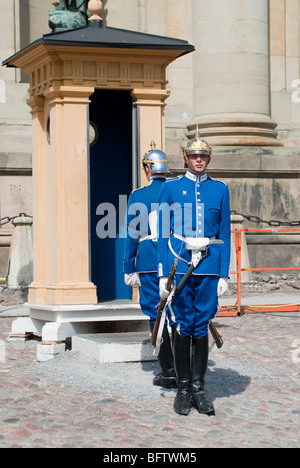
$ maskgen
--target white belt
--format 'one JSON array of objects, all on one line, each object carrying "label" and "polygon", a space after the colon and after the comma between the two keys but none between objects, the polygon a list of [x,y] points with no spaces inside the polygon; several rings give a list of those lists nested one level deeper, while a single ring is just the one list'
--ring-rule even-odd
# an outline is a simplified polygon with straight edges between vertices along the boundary
[{"label": "white belt", "polygon": [[[185,237],[179,234],[173,232],[173,236],[179,240],[186,243],[187,245],[187,249],[190,250],[206,250],[207,246],[212,243],[211,241],[215,240],[217,238],[214,236],[210,238],[198,237]],[[219,243],[221,242],[217,242],[215,243]]]},{"label": "white belt", "polygon": [[185,237],[177,233],[173,233],[173,236],[179,240],[186,243],[187,249],[191,251],[192,258],[190,262],[179,256],[174,250],[171,244],[171,238],[169,238],[168,246],[172,254],[180,260],[184,262],[188,265],[194,264],[198,264],[201,259],[206,256],[208,247],[211,244],[223,244],[223,241],[216,239],[215,236],[208,238],[200,238]]}]

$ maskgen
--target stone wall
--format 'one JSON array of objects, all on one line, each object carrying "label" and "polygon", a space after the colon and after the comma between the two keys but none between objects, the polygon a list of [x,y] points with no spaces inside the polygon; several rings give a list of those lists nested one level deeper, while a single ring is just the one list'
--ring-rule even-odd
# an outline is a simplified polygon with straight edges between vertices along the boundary
[{"label": "stone wall", "polygon": [[[170,170],[175,175],[183,171],[180,145],[198,123],[203,136],[213,145],[214,153],[209,174],[229,182],[232,209],[266,219],[300,220],[300,195],[299,190],[300,116],[299,23],[300,0],[188,0],[103,0],[103,21],[109,26],[186,39],[196,46],[196,52],[176,60],[168,69],[168,88],[172,91],[165,110],[166,149],[170,163]],[[14,216],[20,212],[32,213],[31,168],[31,119],[30,110],[26,103],[28,79],[17,70],[0,67],[0,216]],[[48,26],[48,11],[53,8],[53,0],[0,1],[1,10],[6,12],[0,17],[0,60],[5,59],[50,30]],[[297,234],[268,241],[261,238],[248,236],[251,263],[255,265],[263,252],[271,263],[276,253],[276,263],[290,265],[299,249]],[[0,276],[5,275],[11,227],[0,228]]]}]

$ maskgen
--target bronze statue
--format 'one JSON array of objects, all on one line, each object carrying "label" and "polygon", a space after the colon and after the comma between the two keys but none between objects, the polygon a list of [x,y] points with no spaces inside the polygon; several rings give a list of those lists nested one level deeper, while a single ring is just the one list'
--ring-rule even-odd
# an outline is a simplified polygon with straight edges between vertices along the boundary
[{"label": "bronze statue", "polygon": [[59,5],[54,9],[49,11],[49,25],[53,32],[59,32],[67,30],[74,29],[86,26],[88,18],[90,15],[87,8],[88,0],[60,0]]},{"label": "bronze statue", "polygon": [[86,14],[87,0],[60,0],[60,4],[56,7],[56,10],[66,10],[74,12],[78,11],[83,13]]}]

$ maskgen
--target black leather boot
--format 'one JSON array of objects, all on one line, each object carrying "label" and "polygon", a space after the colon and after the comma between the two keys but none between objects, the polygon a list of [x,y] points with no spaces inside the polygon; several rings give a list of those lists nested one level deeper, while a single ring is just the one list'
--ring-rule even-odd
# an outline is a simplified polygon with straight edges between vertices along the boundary
[{"label": "black leather boot", "polygon": [[[163,330],[163,336],[162,334],[163,341],[160,348],[160,352],[158,357],[158,361],[161,369],[161,373],[153,379],[153,385],[162,387],[167,389],[176,388],[176,376],[174,368],[174,362],[171,343],[169,333],[166,325]],[[150,324],[151,331],[153,331],[154,325]]]},{"label": "black leather boot", "polygon": [[174,411],[181,415],[189,415],[191,408],[191,388],[190,353],[190,337],[183,337],[176,332],[174,337],[173,350],[175,364],[175,368],[177,379],[177,394],[174,401]]},{"label": "black leather boot", "polygon": [[200,414],[214,415],[215,413],[213,403],[209,401],[205,395],[204,391],[205,381],[205,376],[207,371],[209,350],[208,349],[208,334],[206,337],[196,338],[192,338],[192,359],[191,368],[192,380],[191,384],[192,398],[192,405],[197,408]]}]

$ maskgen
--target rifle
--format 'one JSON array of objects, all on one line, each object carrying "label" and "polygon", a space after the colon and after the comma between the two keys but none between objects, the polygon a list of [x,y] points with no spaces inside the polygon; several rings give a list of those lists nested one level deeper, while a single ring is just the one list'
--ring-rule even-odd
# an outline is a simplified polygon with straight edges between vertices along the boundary
[{"label": "rifle", "polygon": [[209,327],[211,334],[218,349],[222,348],[223,344],[224,344],[223,340],[221,336],[218,332],[215,326],[211,320],[210,319],[209,326]]},{"label": "rifle", "polygon": [[[156,346],[157,337],[164,308],[165,308],[167,301],[167,299],[160,299],[159,306],[158,304],[158,309],[156,321],[153,329],[151,338],[151,342],[153,346]],[[167,281],[166,288],[167,291],[171,292],[173,282],[177,268],[178,262],[178,258],[175,258],[172,268]]]},{"label": "rifle", "polygon": [[[158,307],[158,311],[156,321],[153,330],[151,340],[152,345],[156,346],[157,337],[162,315],[164,309],[167,302],[167,300],[161,299]],[[183,277],[175,289],[174,296],[181,291],[185,284],[196,268],[198,264],[202,257],[196,259],[196,262],[192,262],[188,270]],[[209,325],[209,329],[216,345],[220,350],[224,343],[222,338],[212,321],[210,319]],[[167,282],[166,289],[171,292],[172,285],[175,275],[178,263],[178,255],[175,259]],[[203,239],[203,247],[206,247],[211,244],[223,244],[223,241],[219,240],[213,240]],[[180,251],[181,253],[182,245]]]}]

